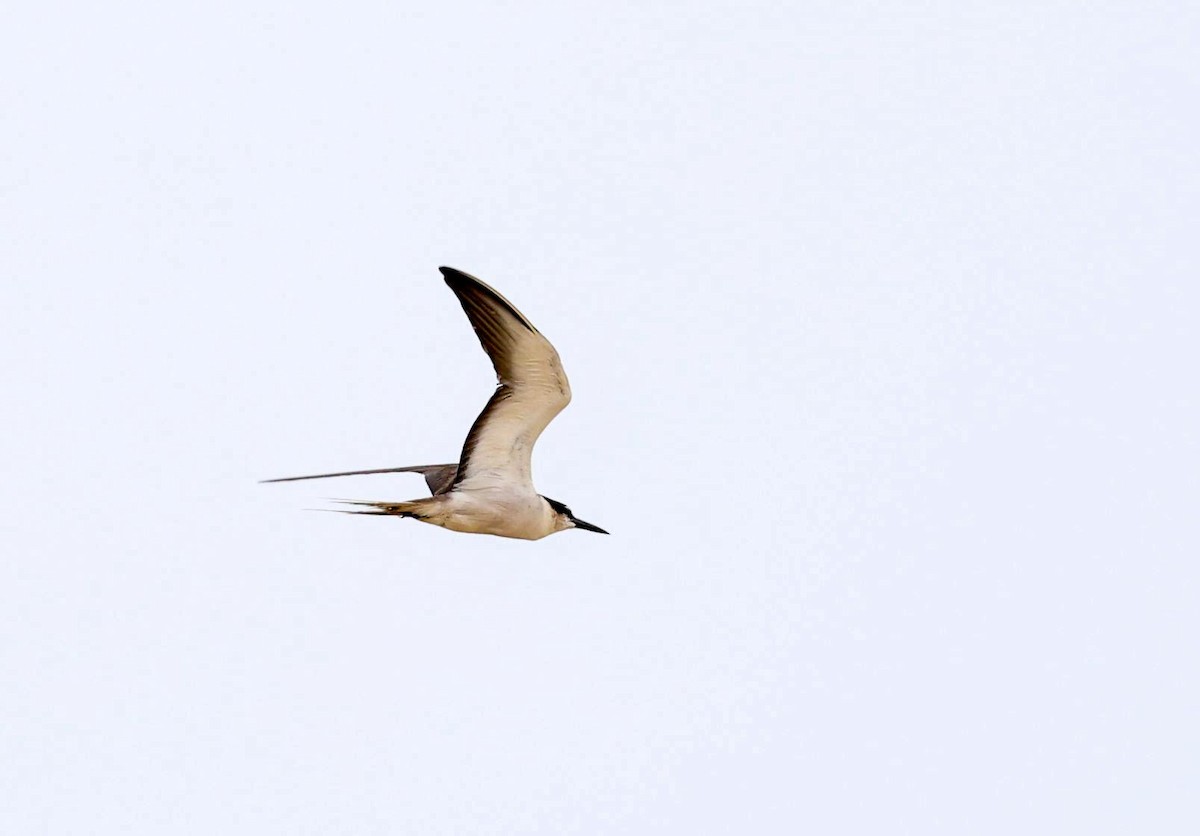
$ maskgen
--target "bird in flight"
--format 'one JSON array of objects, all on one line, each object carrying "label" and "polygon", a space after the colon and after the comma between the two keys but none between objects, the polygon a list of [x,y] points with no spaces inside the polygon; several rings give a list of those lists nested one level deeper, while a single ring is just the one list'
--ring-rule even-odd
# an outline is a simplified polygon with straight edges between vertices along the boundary
[{"label": "bird in flight", "polygon": [[269,479],[264,482],[282,482],[367,474],[413,472],[422,474],[433,496],[402,502],[372,501],[345,501],[362,509],[344,513],[412,518],[456,531],[532,540],[574,528],[605,534],[609,532],[577,518],[565,504],[536,493],[531,477],[531,456],[535,442],[552,419],[570,403],[571,390],[556,349],[513,305],[481,280],[451,267],[440,267],[444,279],[459,300],[498,376],[498,387],[470,429],[457,464],[420,465]]}]

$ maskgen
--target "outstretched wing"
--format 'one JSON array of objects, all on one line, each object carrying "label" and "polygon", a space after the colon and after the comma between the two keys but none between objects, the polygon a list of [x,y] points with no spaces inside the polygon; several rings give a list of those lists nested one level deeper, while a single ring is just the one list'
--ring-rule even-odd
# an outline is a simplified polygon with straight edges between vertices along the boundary
[{"label": "outstretched wing", "polygon": [[532,491],[531,456],[535,442],[548,424],[571,400],[570,386],[556,350],[512,304],[485,283],[456,269],[442,266],[443,277],[458,298],[497,374],[498,388],[472,426],[464,444],[453,489],[472,489],[494,484],[525,483]]},{"label": "outstretched wing", "polygon": [[414,472],[422,474],[432,494],[436,495],[446,492],[452,485],[458,470],[458,465],[454,464],[411,466],[332,473],[261,480],[265,483],[284,482],[337,477],[344,476],[407,472]]}]

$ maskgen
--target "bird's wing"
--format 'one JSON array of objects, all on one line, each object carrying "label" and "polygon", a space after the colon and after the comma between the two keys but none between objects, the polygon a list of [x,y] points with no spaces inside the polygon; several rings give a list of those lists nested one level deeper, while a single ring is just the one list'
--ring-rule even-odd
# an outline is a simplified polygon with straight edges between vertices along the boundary
[{"label": "bird's wing", "polygon": [[411,466],[332,473],[261,480],[265,483],[284,482],[345,476],[406,472],[414,472],[422,474],[432,494],[436,495],[446,492],[453,483],[458,470],[458,464]]},{"label": "bird's wing", "polygon": [[514,306],[482,281],[453,268],[441,267],[447,284],[456,294],[497,374],[498,388],[472,426],[464,444],[453,489],[469,490],[499,484],[525,483],[532,491],[531,456],[535,442],[552,419],[567,406],[571,397],[569,383],[555,349]]}]

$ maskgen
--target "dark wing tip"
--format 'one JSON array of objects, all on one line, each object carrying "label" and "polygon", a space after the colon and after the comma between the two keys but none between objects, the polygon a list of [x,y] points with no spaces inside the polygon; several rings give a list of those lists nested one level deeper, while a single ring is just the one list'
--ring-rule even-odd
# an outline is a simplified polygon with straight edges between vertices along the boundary
[{"label": "dark wing tip", "polygon": [[515,306],[494,289],[479,279],[458,269],[442,265],[439,269],[442,274],[447,285],[453,290],[466,307],[467,301],[472,295],[483,295],[505,310],[531,332],[538,333],[536,328],[529,321]]},{"label": "dark wing tip", "polygon": [[461,287],[482,286],[490,290],[485,284],[475,277],[465,272],[452,267],[442,266],[438,268],[442,274],[446,283],[453,289]]}]

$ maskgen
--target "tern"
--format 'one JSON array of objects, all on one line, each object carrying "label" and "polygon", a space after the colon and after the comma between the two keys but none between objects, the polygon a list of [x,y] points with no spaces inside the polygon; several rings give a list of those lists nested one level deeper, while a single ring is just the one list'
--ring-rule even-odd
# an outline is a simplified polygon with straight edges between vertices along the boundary
[{"label": "tern", "polygon": [[565,504],[536,493],[532,480],[531,457],[534,445],[545,428],[570,402],[571,390],[557,351],[520,311],[489,285],[466,273],[450,267],[440,267],[446,283],[457,296],[499,379],[497,388],[470,429],[457,464],[405,466],[263,480],[271,483],[356,475],[412,472],[422,474],[433,496],[403,502],[343,500],[364,509],[344,513],[411,518],[459,532],[476,533],[531,540],[574,528],[608,535],[606,530],[577,518]]}]

